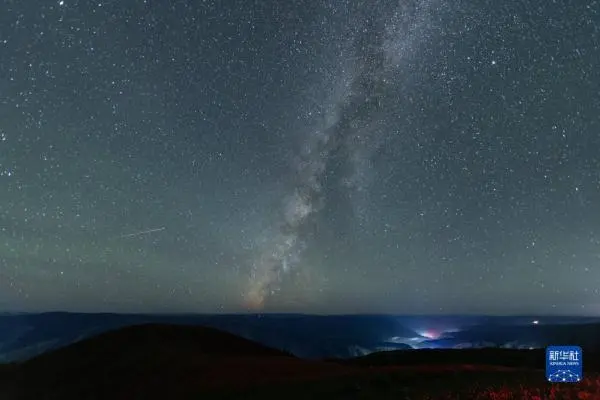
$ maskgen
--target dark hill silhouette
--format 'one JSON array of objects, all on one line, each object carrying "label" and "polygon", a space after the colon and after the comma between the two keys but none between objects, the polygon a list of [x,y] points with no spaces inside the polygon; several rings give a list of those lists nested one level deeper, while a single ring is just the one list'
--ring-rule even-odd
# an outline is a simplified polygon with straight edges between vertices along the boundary
[{"label": "dark hill silhouette", "polygon": [[133,326],[110,331],[46,353],[21,363],[0,366],[0,400],[135,399],[259,398],[263,400],[284,397],[288,399],[327,398],[331,399],[374,398],[448,399],[465,398],[552,398],[559,390],[576,396],[555,398],[600,398],[600,376],[592,371],[597,369],[599,355],[584,351],[584,368],[585,382],[577,385],[557,387],[546,383],[543,371],[544,350],[488,349],[435,350],[405,350],[377,353],[351,360],[321,361],[305,360],[216,329],[196,326],[148,324]]},{"label": "dark hill silhouette", "polygon": [[51,351],[12,367],[5,366],[4,382],[9,374],[13,383],[10,395],[5,393],[3,399],[25,399],[42,398],[46,399],[141,398],[185,398],[192,397],[212,389],[232,387],[242,388],[251,385],[317,378],[327,376],[343,374],[351,368],[325,362],[301,360],[291,355],[216,329],[194,326],[148,324],[123,328],[100,334],[65,347]]},{"label": "dark hill silhouette", "polygon": [[[445,348],[460,347],[479,347],[483,345],[516,348],[540,348],[559,343],[579,344],[586,351],[600,351],[600,324],[595,327],[591,323],[598,324],[598,318],[568,317],[545,317],[427,316],[362,315],[323,316],[292,314],[167,315],[52,313],[41,314],[0,315],[0,362],[20,362],[53,349],[66,346],[81,339],[123,327],[151,323],[210,327],[235,334],[273,348],[284,349],[303,359],[350,358],[381,350],[394,348],[400,345],[387,343],[391,340],[413,346],[412,338],[419,337],[424,328],[445,333],[439,338],[421,342],[417,347]],[[535,325],[531,322],[538,319],[540,323]]]},{"label": "dark hill silhouette", "polygon": [[[159,356],[181,352],[185,355],[190,353],[208,355],[229,356],[294,357],[290,354],[280,351],[220,330],[206,327],[162,324],[143,324],[118,329],[100,334],[66,347],[47,352],[24,363],[24,366],[39,366],[47,360],[53,361],[56,356],[75,365],[81,362],[88,362],[92,359],[111,357],[115,354],[121,354],[126,353],[136,357],[138,352],[146,352],[150,351]],[[106,354],[109,349],[114,354]]]}]

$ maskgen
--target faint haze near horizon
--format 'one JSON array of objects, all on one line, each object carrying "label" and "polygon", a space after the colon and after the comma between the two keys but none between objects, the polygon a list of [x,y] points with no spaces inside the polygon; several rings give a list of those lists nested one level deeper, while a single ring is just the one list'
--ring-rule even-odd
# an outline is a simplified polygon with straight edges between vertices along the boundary
[{"label": "faint haze near horizon", "polygon": [[600,68],[600,2],[567,0],[539,5],[532,1],[308,1],[154,2],[0,1],[0,244],[0,311],[34,311],[235,313],[244,312],[530,315],[600,315]]}]

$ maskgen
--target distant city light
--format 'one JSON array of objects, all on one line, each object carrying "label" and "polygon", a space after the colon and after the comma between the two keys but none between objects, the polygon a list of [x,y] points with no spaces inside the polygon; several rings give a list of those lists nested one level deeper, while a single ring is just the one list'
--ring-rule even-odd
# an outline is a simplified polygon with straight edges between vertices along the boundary
[{"label": "distant city light", "polygon": [[539,320],[534,320],[533,319],[532,324],[537,325],[539,324]]},{"label": "distant city light", "polygon": [[427,330],[425,330],[418,332],[420,335],[428,339],[437,339],[440,337],[440,333],[436,331],[429,329]]}]

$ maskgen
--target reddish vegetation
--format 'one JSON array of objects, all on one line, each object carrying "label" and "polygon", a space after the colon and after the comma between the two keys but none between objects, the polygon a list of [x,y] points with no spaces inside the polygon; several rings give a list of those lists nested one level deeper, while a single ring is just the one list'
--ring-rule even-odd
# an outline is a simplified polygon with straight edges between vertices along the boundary
[{"label": "reddish vegetation", "polygon": [[[404,352],[393,363],[394,354],[367,358],[368,363],[343,363],[300,360],[290,355],[232,335],[206,328],[148,325],[111,332],[41,356],[22,365],[0,368],[0,398],[8,400],[17,398],[15,394],[23,395],[19,399],[39,398],[52,399],[108,398],[115,399],[148,398],[169,399],[211,397],[217,392],[225,398],[258,398],[264,400],[284,397],[288,399],[325,398],[331,399],[376,398],[449,400],[464,399],[490,399],[494,400],[525,399],[553,400],[566,399],[600,399],[600,375],[587,372],[585,380],[578,384],[548,384],[542,370],[482,365],[450,363],[430,365],[437,360],[431,357],[434,353],[424,353],[419,365],[401,365]],[[453,352],[452,357],[469,354]],[[484,354],[483,360],[489,360],[489,352]]]},{"label": "reddish vegetation", "polygon": [[470,383],[465,384],[463,388],[459,389],[452,389],[445,392],[435,393],[424,393],[419,390],[415,390],[410,398],[425,400],[447,400],[466,399],[481,400],[485,399],[494,400],[514,400],[518,399],[539,400],[565,400],[569,399],[580,400],[585,399],[592,400],[596,400],[600,399],[600,377],[596,376],[584,379],[580,384],[550,384],[546,382],[537,382],[493,385],[483,385],[478,382],[475,375]]}]

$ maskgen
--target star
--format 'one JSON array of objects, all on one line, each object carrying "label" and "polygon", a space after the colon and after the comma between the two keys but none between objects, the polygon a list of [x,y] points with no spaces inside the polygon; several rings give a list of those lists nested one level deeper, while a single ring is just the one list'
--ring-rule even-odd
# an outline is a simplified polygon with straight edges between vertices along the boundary
[{"label": "star", "polygon": [[600,219],[600,117],[597,110],[600,11],[596,4],[555,2],[535,10],[489,0],[468,5],[447,1],[394,2],[379,0],[347,7],[335,1],[264,4],[216,2],[98,2],[89,7],[80,2],[13,2],[3,8],[0,38],[0,255],[0,311],[237,312],[519,314],[598,314]]}]

